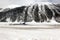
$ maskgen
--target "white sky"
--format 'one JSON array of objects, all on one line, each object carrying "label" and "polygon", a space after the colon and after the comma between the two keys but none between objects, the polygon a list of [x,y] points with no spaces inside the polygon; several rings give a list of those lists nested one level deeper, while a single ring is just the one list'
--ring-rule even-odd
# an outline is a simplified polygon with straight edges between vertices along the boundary
[{"label": "white sky", "polygon": [[7,7],[9,5],[22,5],[27,4],[25,5],[36,3],[40,2],[38,3],[43,2],[47,2],[58,3],[60,2],[60,0],[0,0],[0,8],[3,7]]}]

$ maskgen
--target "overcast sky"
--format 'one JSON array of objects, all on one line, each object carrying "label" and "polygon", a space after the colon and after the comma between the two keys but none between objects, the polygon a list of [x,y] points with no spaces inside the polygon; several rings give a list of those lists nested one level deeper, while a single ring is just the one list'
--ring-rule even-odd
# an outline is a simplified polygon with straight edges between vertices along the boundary
[{"label": "overcast sky", "polygon": [[7,7],[9,5],[22,5],[26,4],[26,5],[35,3],[42,2],[49,2],[56,3],[60,3],[60,0],[0,0],[0,8],[3,7]]}]

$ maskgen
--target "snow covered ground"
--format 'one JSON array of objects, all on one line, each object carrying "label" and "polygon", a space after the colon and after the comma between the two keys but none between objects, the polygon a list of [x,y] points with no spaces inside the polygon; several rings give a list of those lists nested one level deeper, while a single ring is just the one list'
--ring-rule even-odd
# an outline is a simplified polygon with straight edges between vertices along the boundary
[{"label": "snow covered ground", "polygon": [[14,29],[10,28],[12,29],[8,28],[0,28],[0,40],[60,40],[60,29],[39,29],[35,30],[37,29],[33,30],[35,29],[30,30],[30,29],[27,30],[23,29],[25,30],[21,29]]},{"label": "snow covered ground", "polygon": [[27,25],[9,25],[10,23],[5,22],[7,23],[0,23],[0,40],[60,40],[60,23],[57,23],[54,21],[50,23],[45,22],[41,23],[37,23],[37,25],[34,21],[26,24],[29,24]]}]

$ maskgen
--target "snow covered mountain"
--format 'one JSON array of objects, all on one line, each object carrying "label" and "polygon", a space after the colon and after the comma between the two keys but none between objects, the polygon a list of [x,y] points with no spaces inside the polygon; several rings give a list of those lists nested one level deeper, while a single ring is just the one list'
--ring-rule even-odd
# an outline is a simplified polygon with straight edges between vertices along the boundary
[{"label": "snow covered mountain", "polygon": [[24,6],[26,5],[22,6],[13,6],[15,7],[9,6],[10,8],[9,10],[8,8],[6,12],[5,8],[3,11],[0,12],[1,17],[0,15],[0,22],[9,22],[7,21],[11,22],[9,21],[13,22],[17,21],[18,22],[22,21],[23,22],[31,22],[33,20],[36,22],[51,22],[49,21],[54,20],[59,23],[60,23],[60,4],[46,3],[40,3],[31,5]]}]

